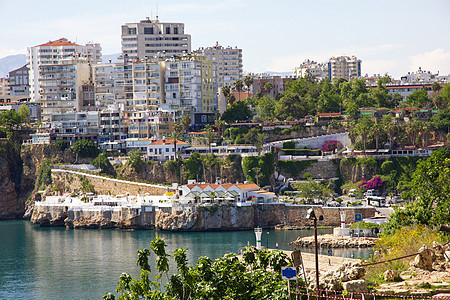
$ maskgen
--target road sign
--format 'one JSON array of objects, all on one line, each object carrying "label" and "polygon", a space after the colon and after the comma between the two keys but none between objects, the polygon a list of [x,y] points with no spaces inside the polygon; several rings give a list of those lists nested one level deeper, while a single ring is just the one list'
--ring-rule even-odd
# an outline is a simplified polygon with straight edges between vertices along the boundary
[{"label": "road sign", "polygon": [[293,280],[297,279],[297,276],[296,269],[292,267],[282,267],[281,271],[282,273],[282,278],[288,280]]},{"label": "road sign", "polygon": [[359,222],[362,221],[362,214],[355,214],[355,222]]}]

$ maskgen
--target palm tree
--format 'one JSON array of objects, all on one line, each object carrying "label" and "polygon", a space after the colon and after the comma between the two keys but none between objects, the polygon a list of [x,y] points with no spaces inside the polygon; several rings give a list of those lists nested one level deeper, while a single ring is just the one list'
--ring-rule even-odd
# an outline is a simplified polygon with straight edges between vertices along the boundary
[{"label": "palm tree", "polygon": [[218,131],[219,134],[223,133],[223,131],[226,126],[226,122],[222,120],[218,119],[216,119],[214,125],[214,126]]},{"label": "palm tree", "polygon": [[406,127],[405,128],[406,132],[409,136],[412,143],[413,149],[415,149],[415,144],[417,137],[417,136],[420,131],[420,124],[418,121],[414,120],[414,121],[408,123]]},{"label": "palm tree", "polygon": [[375,119],[375,123],[373,127],[373,133],[375,137],[376,147],[377,151],[379,148],[379,140],[380,136],[383,132],[383,127],[381,123],[378,122],[377,123]]},{"label": "palm tree", "polygon": [[263,148],[264,142],[267,137],[265,133],[258,133],[255,140],[254,144],[258,151],[258,155],[259,157]]},{"label": "palm tree", "polygon": [[208,142],[209,153],[211,153],[211,144],[213,137],[214,139],[214,134],[212,126],[209,124],[208,123],[205,127],[205,137],[207,138]]},{"label": "palm tree", "polygon": [[173,126],[173,130],[171,133],[171,138],[173,139],[174,147],[174,156],[175,160],[178,160],[177,155],[177,149],[176,144],[177,146],[177,141],[180,137],[182,133],[182,126],[179,122],[175,122]]},{"label": "palm tree", "polygon": [[255,173],[256,183],[259,187],[259,174],[261,170],[261,168],[259,167],[254,167],[253,169],[252,167],[252,171]]},{"label": "palm tree", "polygon": [[392,145],[392,136],[395,129],[395,121],[394,117],[390,115],[383,116],[382,123],[384,130],[386,132],[389,142],[391,148]]},{"label": "palm tree", "polygon": [[253,82],[253,77],[249,75],[246,75],[243,80],[249,91],[250,91],[250,87],[252,86]]},{"label": "palm tree", "polygon": [[183,127],[183,131],[184,129],[185,133],[188,133],[189,131],[191,122],[191,118],[189,114],[187,113],[185,113],[182,117],[181,123]]},{"label": "palm tree", "polygon": [[365,156],[366,154],[366,144],[368,137],[372,131],[373,123],[373,121],[368,117],[364,117],[359,121],[355,128],[357,130],[358,134],[361,138],[363,142],[364,154]]},{"label": "palm tree", "polygon": [[238,98],[240,102],[240,91],[242,90],[243,86],[244,85],[242,80],[238,80],[234,82],[234,86],[238,93]]},{"label": "palm tree", "polygon": [[268,96],[273,88],[273,84],[270,82],[266,82],[264,85],[264,86],[265,91],[266,89]]}]

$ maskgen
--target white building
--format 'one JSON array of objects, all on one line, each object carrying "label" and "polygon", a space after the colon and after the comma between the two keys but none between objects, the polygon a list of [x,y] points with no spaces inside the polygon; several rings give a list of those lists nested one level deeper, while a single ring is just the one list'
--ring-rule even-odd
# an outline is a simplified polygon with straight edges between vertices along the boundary
[{"label": "white building", "polygon": [[319,80],[328,77],[328,64],[326,63],[319,63],[314,61],[306,60],[298,67],[294,68],[293,73],[292,71],[292,76],[296,78],[304,78],[308,76],[312,76]]},{"label": "white building", "polygon": [[80,111],[82,104],[82,86],[91,81],[91,66],[88,60],[84,58],[69,58],[57,60],[54,64],[41,64],[39,67],[39,89],[40,103],[42,111],[42,118],[44,121],[49,120],[52,114]]},{"label": "white building", "polygon": [[216,66],[216,80],[218,88],[219,89],[224,86],[228,86],[232,87],[235,81],[242,79],[243,69],[242,49],[238,49],[237,47],[233,48],[229,46],[225,48],[220,45],[217,42],[216,45],[211,47],[200,48],[193,53],[203,56],[208,60],[211,60]]},{"label": "white building", "polygon": [[44,65],[58,65],[58,61],[62,59],[67,59],[77,57],[82,58],[86,58],[91,64],[95,64],[101,61],[101,49],[100,44],[89,43],[84,46],[73,43],[64,38],[32,47],[27,47],[27,62],[29,65],[29,77],[31,101],[39,102],[41,100],[40,89],[41,78],[40,71],[40,67]]},{"label": "white building", "polygon": [[95,88],[95,95],[96,99],[95,103],[97,107],[107,107],[114,104],[118,104],[124,110],[132,110],[133,102],[133,89],[132,66],[127,59],[120,57],[118,63],[112,63],[98,64],[93,67],[93,72]]},{"label": "white building", "polygon": [[185,111],[192,114],[199,113],[213,113],[217,111],[217,90],[214,83],[214,67],[212,61],[208,60],[204,56],[191,55],[175,58],[165,61],[165,99],[163,108],[170,111],[177,110]]},{"label": "white building", "polygon": [[221,199],[224,200],[231,200],[238,203],[265,202],[270,202],[275,198],[275,194],[264,190],[261,190],[259,186],[255,184],[240,183],[232,184],[234,183],[215,184],[205,183],[199,184],[195,183],[181,186],[180,195],[180,202],[190,203],[214,202]]},{"label": "white building", "polygon": [[350,56],[341,56],[337,57],[331,57],[328,62],[328,77],[331,81],[335,78],[340,78],[344,79],[348,81],[352,79],[361,77],[361,63],[362,61],[354,56],[348,57]]},{"label": "white building", "polygon": [[[162,140],[155,141],[147,145],[147,158],[149,159],[161,161],[170,160],[175,160],[175,155],[174,140],[166,139],[160,139]],[[189,146],[189,144],[185,142],[179,141],[177,139],[176,146],[177,152]]]},{"label": "white building", "polygon": [[128,57],[132,60],[150,58],[156,56],[168,56],[179,55],[191,52],[191,36],[184,33],[184,23],[163,23],[158,20],[151,20],[148,18],[137,23],[127,23],[122,26],[122,31],[121,35],[122,43],[122,51],[123,55]]}]

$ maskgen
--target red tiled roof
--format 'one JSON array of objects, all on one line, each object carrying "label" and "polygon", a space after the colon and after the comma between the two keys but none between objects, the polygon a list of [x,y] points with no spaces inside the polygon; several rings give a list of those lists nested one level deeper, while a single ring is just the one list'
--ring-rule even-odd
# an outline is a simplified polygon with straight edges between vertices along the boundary
[{"label": "red tiled roof", "polygon": [[[166,145],[172,145],[174,144],[173,140],[166,139],[162,139],[151,143],[149,146]],[[177,140],[177,145],[188,145],[188,143]]]},{"label": "red tiled roof", "polygon": [[64,38],[60,38],[60,39],[54,41],[50,41],[47,43],[42,44],[35,47],[48,46],[78,46],[80,45],[71,42]]},{"label": "red tiled roof", "polygon": [[231,183],[217,184],[204,183],[202,184],[192,184],[186,185],[191,191],[193,188],[198,186],[199,188],[203,190],[207,187],[209,186],[215,190],[219,187],[221,186],[225,189],[227,190],[233,186],[235,186],[239,188],[240,189],[251,189],[256,188],[254,189],[259,189],[259,186],[253,183],[249,184],[235,184]]},{"label": "red tiled roof", "polygon": [[236,184],[237,187],[241,189],[250,189],[255,188],[259,189],[259,186],[253,183],[249,183],[251,184]]}]

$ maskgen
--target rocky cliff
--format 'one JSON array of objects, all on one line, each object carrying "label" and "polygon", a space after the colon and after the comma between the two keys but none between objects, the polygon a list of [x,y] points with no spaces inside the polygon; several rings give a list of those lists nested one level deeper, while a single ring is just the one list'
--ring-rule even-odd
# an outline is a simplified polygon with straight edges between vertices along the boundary
[{"label": "rocky cliff", "polygon": [[2,139],[0,146],[0,192],[2,195],[0,198],[0,219],[12,219],[21,217],[24,211],[27,190],[26,190],[28,182],[23,178],[23,163],[18,152],[16,147],[5,139]]}]

